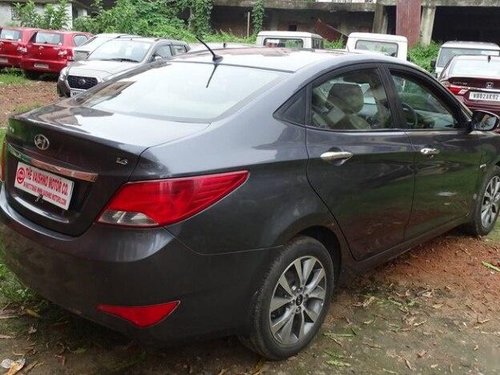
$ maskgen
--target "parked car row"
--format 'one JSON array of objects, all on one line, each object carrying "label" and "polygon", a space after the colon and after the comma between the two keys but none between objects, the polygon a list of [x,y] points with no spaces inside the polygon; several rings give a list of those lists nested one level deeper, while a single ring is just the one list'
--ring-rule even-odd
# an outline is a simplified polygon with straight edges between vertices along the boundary
[{"label": "parked car row", "polygon": [[15,27],[3,27],[0,31],[0,68],[7,67],[13,67],[22,69],[28,78],[35,78],[44,73],[59,73],[73,58],[73,49],[83,44],[93,35],[89,33],[73,31],[64,31],[44,30],[31,28]]}]

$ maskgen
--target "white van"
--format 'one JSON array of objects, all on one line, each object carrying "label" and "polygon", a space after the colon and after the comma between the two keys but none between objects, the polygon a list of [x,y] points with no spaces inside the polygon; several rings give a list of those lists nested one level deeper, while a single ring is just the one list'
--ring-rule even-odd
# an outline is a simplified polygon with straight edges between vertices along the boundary
[{"label": "white van", "polygon": [[348,51],[368,51],[380,53],[398,58],[403,60],[407,60],[408,44],[407,38],[403,36],[386,34],[353,32],[355,33],[349,34],[346,46]]},{"label": "white van", "polygon": [[308,32],[288,31],[262,31],[257,34],[256,45],[258,46],[275,47],[298,48],[303,48],[324,49],[324,39],[319,35]]},{"label": "white van", "polygon": [[454,41],[450,41],[443,44],[440,49],[436,60],[432,62],[436,77],[439,77],[443,69],[454,56],[461,55],[485,55],[500,56],[500,46],[494,43]]}]

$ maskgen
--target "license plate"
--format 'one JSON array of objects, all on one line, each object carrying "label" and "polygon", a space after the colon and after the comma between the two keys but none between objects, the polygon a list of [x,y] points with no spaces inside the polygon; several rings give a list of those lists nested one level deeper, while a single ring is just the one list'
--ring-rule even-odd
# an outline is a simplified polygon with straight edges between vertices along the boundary
[{"label": "license plate", "polygon": [[6,58],[0,58],[0,63],[3,64],[8,64],[8,59]]},{"label": "license plate", "polygon": [[36,68],[43,69],[47,69],[49,68],[48,64],[34,63],[34,67]]},{"label": "license plate", "polygon": [[70,180],[32,166],[19,162],[16,170],[15,187],[32,195],[37,197],[37,198],[67,210],[69,206],[73,190],[74,183]]},{"label": "license plate", "polygon": [[471,92],[469,98],[471,100],[493,101],[500,101],[500,94],[498,93],[487,93],[475,92]]},{"label": "license plate", "polygon": [[85,91],[81,90],[70,90],[70,96],[73,97]]}]

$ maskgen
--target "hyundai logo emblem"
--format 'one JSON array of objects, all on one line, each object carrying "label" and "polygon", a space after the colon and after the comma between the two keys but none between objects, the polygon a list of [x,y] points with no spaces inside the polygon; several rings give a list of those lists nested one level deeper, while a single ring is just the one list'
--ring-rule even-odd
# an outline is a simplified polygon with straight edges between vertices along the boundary
[{"label": "hyundai logo emblem", "polygon": [[86,84],[86,80],[84,78],[80,78],[78,81],[78,83],[80,86],[84,86]]},{"label": "hyundai logo emblem", "polygon": [[50,143],[47,137],[41,134],[37,134],[34,138],[34,143],[37,148],[43,151],[47,150],[49,148],[50,144]]},{"label": "hyundai logo emblem", "polygon": [[494,85],[494,83],[492,82],[487,82],[486,84],[486,88],[488,89],[492,89]]}]

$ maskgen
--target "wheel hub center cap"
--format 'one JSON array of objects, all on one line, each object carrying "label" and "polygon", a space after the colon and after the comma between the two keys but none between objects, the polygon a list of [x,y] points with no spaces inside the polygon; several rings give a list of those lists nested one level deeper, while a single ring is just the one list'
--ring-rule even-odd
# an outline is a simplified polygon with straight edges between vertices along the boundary
[{"label": "wheel hub center cap", "polygon": [[304,297],[302,295],[298,295],[300,296],[297,296],[296,301],[296,305],[299,306],[303,303]]}]

